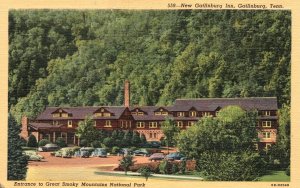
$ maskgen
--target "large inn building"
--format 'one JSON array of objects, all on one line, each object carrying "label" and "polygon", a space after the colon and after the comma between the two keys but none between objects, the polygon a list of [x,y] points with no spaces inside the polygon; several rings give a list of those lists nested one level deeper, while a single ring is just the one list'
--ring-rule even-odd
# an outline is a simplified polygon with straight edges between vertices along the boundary
[{"label": "large inn building", "polygon": [[256,146],[261,149],[266,148],[276,142],[276,138],[278,126],[277,105],[277,99],[273,97],[241,98],[211,98],[189,99],[177,99],[173,106],[130,106],[130,84],[126,80],[124,88],[124,106],[110,106],[76,107],[48,107],[34,120],[30,120],[26,117],[22,117],[22,129],[21,136],[26,139],[31,134],[35,135],[38,141],[45,138],[53,142],[59,137],[64,138],[68,144],[79,145],[79,139],[74,135],[79,122],[85,119],[86,116],[92,116],[94,120],[94,126],[98,129],[107,130],[111,131],[116,129],[127,130],[134,130],[145,135],[148,141],[158,141],[164,136],[160,127],[162,122],[168,117],[173,118],[179,128],[183,130],[188,128],[204,116],[216,116],[219,110],[230,105],[235,105],[239,106],[246,111],[256,109],[259,115],[258,120],[257,129],[259,141]]}]

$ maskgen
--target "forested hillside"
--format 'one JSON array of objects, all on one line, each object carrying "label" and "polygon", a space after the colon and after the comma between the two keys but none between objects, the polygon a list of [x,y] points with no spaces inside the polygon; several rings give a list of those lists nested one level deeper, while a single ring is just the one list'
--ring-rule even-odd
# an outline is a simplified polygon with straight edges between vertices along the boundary
[{"label": "forested hillside", "polygon": [[172,104],[176,98],[230,97],[278,96],[279,105],[290,102],[291,36],[291,18],[290,11],[238,11],[234,10],[212,11],[197,10],[173,11],[132,11],[108,10],[86,11],[51,11],[47,10],[31,11],[13,11],[9,12],[9,102],[11,110],[17,117],[24,113],[33,118],[46,106],[119,105],[123,104],[123,86],[125,78],[131,81],[131,104],[146,105],[165,105]]}]

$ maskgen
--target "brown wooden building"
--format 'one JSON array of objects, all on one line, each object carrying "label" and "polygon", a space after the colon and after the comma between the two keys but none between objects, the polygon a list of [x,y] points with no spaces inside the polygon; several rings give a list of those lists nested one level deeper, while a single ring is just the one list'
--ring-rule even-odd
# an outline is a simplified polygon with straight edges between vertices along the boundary
[{"label": "brown wooden building", "polygon": [[96,129],[109,130],[113,130],[117,129],[126,130],[134,130],[145,135],[148,141],[159,141],[164,136],[160,128],[163,121],[168,117],[172,118],[181,129],[187,129],[204,116],[216,116],[219,110],[230,105],[236,105],[247,111],[256,109],[259,112],[257,129],[259,141],[256,145],[259,148],[265,148],[276,142],[276,137],[278,128],[277,103],[277,99],[273,97],[241,98],[211,98],[189,99],[177,99],[173,106],[140,106],[133,107],[129,106],[129,82],[125,82],[125,93],[124,106],[109,106],[87,107],[48,107],[34,120],[29,120],[24,116],[22,120],[22,129],[21,136],[26,139],[30,134],[34,134],[38,140],[45,138],[53,142],[59,137],[64,138],[68,144],[78,145],[80,140],[74,135],[79,122],[84,120],[86,116],[92,116],[94,120]]}]

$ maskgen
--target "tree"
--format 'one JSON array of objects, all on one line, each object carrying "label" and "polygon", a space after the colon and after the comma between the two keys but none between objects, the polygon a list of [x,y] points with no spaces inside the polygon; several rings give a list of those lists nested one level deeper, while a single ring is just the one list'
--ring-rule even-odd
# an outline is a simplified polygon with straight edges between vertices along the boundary
[{"label": "tree", "polygon": [[141,140],[139,135],[135,130],[132,135],[132,137],[131,141],[132,145],[136,147],[140,146],[141,142]]},{"label": "tree", "polygon": [[279,167],[284,169],[288,167],[290,164],[290,106],[286,105],[282,105],[284,106],[279,110],[279,123],[278,134],[277,139],[275,145],[273,145],[268,153],[271,165],[274,165],[274,160],[279,160]]},{"label": "tree", "polygon": [[167,144],[167,150],[169,154],[169,146],[173,145],[174,143],[175,145],[175,137],[179,132],[180,130],[176,125],[173,119],[167,118],[166,119],[162,124],[161,128],[165,136],[166,146]]},{"label": "tree", "polygon": [[210,180],[254,180],[265,171],[265,165],[262,158],[253,148],[253,140],[257,140],[256,130],[257,112],[253,111],[247,112],[236,106],[229,106],[220,110],[217,117],[205,117],[188,129],[181,132],[178,137],[177,144],[179,150],[187,156],[196,160],[198,169],[200,171]]},{"label": "tree", "polygon": [[31,134],[28,138],[27,145],[27,147],[37,147],[38,145],[37,140],[35,136]]},{"label": "tree", "polygon": [[142,146],[143,145],[147,143],[147,141],[145,135],[142,133],[140,138]]},{"label": "tree", "polygon": [[132,145],[131,140],[132,142],[132,132],[128,130],[126,130],[124,134],[123,140],[121,141],[123,141],[122,145],[125,147]]},{"label": "tree", "polygon": [[19,135],[21,131],[20,128],[21,126],[17,124],[12,115],[10,114],[9,113],[8,120],[8,167],[7,171],[8,175],[8,180],[24,180],[26,177],[27,169],[27,165],[28,163],[25,155],[22,154],[22,147],[21,149],[22,144],[21,139]]},{"label": "tree", "polygon": [[38,145],[39,147],[44,146],[47,144],[52,143],[47,139],[43,139],[39,141]]},{"label": "tree", "polygon": [[94,122],[92,118],[93,117],[87,117],[82,121],[80,121],[77,128],[76,129],[76,136],[77,136],[81,139],[82,139],[86,140],[88,145],[90,145],[93,141],[97,140],[98,136],[98,132],[96,128],[94,126]]},{"label": "tree", "polygon": [[65,141],[66,140],[61,137],[58,137],[55,142],[58,146],[62,148],[62,147],[66,147],[67,145]]},{"label": "tree", "polygon": [[145,177],[146,181],[148,180],[148,179],[151,175],[151,169],[147,166],[142,166],[138,171],[141,175],[141,176]]},{"label": "tree", "polygon": [[124,155],[120,161],[120,164],[119,165],[124,169],[125,173],[125,175],[127,175],[127,171],[128,171],[130,166],[133,166],[135,162],[133,160],[133,156],[129,155],[125,155],[125,157]]}]

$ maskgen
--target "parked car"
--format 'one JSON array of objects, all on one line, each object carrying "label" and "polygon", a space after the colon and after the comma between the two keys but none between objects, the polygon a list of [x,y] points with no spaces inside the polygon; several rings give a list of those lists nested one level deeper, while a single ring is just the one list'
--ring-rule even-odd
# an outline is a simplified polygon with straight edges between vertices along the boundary
[{"label": "parked car", "polygon": [[107,157],[107,152],[105,148],[96,148],[93,153],[93,156],[102,157]]},{"label": "parked car", "polygon": [[51,144],[47,144],[44,146],[42,146],[38,148],[38,151],[44,152],[49,151],[56,151],[60,149],[60,148],[57,144],[53,144],[49,143]]},{"label": "parked car", "polygon": [[92,153],[94,150],[94,148],[90,147],[84,147],[80,148],[80,157],[82,158],[86,158],[90,157]]},{"label": "parked car", "polygon": [[141,149],[133,151],[133,155],[138,156],[150,156],[150,152],[149,154],[148,150],[144,149]]},{"label": "parked car", "polygon": [[158,141],[150,141],[147,143],[148,147],[154,148],[158,148],[161,147],[161,143]]},{"label": "parked car", "polygon": [[186,160],[186,158],[182,153],[178,152],[173,152],[175,153],[171,153],[166,156],[166,159],[169,160]]},{"label": "parked car", "polygon": [[119,154],[124,155],[132,155],[132,151],[128,148],[122,148],[119,152]]},{"label": "parked car", "polygon": [[163,160],[165,157],[163,153],[156,153],[152,154],[149,158],[150,162],[151,161]]}]

